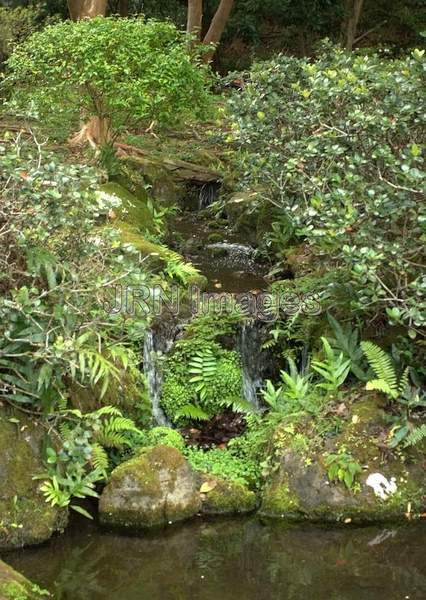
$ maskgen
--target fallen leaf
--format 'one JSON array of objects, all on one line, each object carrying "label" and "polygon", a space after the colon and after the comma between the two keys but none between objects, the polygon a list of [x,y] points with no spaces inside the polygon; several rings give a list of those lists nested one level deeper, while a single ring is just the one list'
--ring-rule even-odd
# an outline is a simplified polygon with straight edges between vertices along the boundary
[{"label": "fallen leaf", "polygon": [[208,493],[214,489],[216,487],[217,483],[218,482],[211,480],[213,481],[207,481],[202,484],[200,488],[200,493]]}]

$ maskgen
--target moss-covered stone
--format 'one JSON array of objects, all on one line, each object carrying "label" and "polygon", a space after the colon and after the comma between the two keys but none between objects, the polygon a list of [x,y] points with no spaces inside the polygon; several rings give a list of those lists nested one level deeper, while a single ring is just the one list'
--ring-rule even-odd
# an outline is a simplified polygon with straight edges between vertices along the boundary
[{"label": "moss-covered stone", "polygon": [[242,514],[251,512],[255,510],[257,501],[255,493],[239,483],[223,479],[219,477],[208,474],[202,474],[202,484],[200,490],[202,502],[202,513],[212,515],[223,515]]},{"label": "moss-covered stone", "polygon": [[61,529],[66,525],[67,515],[66,511],[51,507],[45,500],[39,489],[41,481],[34,480],[34,476],[41,474],[45,470],[42,460],[42,442],[45,431],[41,426],[21,413],[2,408],[0,412],[0,549],[10,549],[32,544],[38,544],[50,538],[54,532]]},{"label": "moss-covered stone", "polygon": [[2,561],[0,561],[0,600],[40,600],[44,598],[50,597],[49,591],[41,589],[12,568]]},{"label": "moss-covered stone", "polygon": [[[303,453],[294,446],[294,438],[289,434],[282,436],[278,430],[272,441],[279,440],[280,445],[271,458],[278,464],[266,484],[263,493],[260,513],[265,516],[291,520],[340,521],[364,523],[396,520],[415,517],[426,511],[426,477],[423,459],[415,453],[395,451],[391,454],[384,455],[381,449],[380,442],[387,427],[383,411],[375,397],[372,395],[352,404],[347,419],[342,421],[342,431],[334,437],[323,440],[315,438]],[[349,489],[341,482],[329,480],[325,459],[327,454],[338,454],[340,450],[351,457],[362,467],[362,472],[358,475],[353,489]],[[397,487],[396,492],[383,501],[367,483],[368,476],[378,472],[389,481],[394,477]]]},{"label": "moss-covered stone", "polygon": [[163,445],[152,448],[147,448],[138,456],[124,463],[114,470],[108,483],[101,496],[99,505],[100,521],[105,524],[124,527],[147,528],[183,520],[196,515],[202,506],[199,494],[199,478],[179,451],[175,448]]},{"label": "moss-covered stone", "polygon": [[152,215],[148,207],[147,200],[148,200],[147,196],[143,197],[139,194],[139,198],[117,182],[108,182],[100,187],[101,191],[119,198],[121,202],[121,205],[117,211],[120,218],[124,221],[135,224],[142,229],[148,231],[154,231],[154,227]]}]

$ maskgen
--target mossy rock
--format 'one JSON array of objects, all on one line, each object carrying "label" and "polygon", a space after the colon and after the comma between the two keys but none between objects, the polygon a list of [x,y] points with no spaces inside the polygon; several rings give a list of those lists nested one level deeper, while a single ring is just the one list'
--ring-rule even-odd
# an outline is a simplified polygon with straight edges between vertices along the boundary
[{"label": "mossy rock", "polygon": [[[332,440],[328,440],[320,453],[317,446],[311,455],[296,451],[289,436],[288,443],[283,443],[278,455],[278,466],[265,485],[260,512],[264,516],[292,520],[305,520],[331,522],[335,521],[365,523],[400,520],[406,517],[412,518],[426,512],[426,478],[423,458],[397,452],[385,460],[378,445],[378,440],[384,426],[384,413],[373,397],[353,404],[351,417],[344,423],[342,432]],[[357,480],[357,489],[351,491],[342,483],[329,480],[324,458],[327,453],[336,453],[343,447],[363,469]],[[394,477],[398,489],[384,501],[366,483],[369,476],[376,473],[383,475],[389,482]]]},{"label": "mossy rock", "polygon": [[148,207],[147,202],[148,198],[141,196],[138,197],[117,182],[109,182],[100,186],[100,191],[116,196],[121,200],[121,205],[117,212],[121,220],[136,225],[140,228],[147,231],[154,231],[154,227],[152,215]]},{"label": "mossy rock", "polygon": [[121,233],[122,242],[130,244],[135,248],[143,255],[149,257],[153,265],[160,267],[170,262],[175,264],[179,263],[184,266],[186,278],[186,283],[196,285],[203,289],[206,285],[206,278],[190,263],[185,263],[184,257],[163,245],[152,242],[146,239],[141,233],[138,228],[123,221],[118,221],[117,226]]},{"label": "mossy rock", "polygon": [[67,522],[67,511],[54,508],[47,504],[40,490],[41,481],[32,479],[45,471],[42,459],[42,445],[45,432],[43,427],[19,412],[1,408],[0,413],[0,549],[11,549],[29,545],[42,543],[50,538],[55,532],[64,528]]},{"label": "mossy rock", "polygon": [[138,456],[124,463],[115,469],[100,498],[99,511],[101,523],[118,527],[149,528],[187,519],[197,514],[202,506],[199,491],[200,483],[199,476],[195,473],[179,450],[170,446],[160,445],[155,447],[146,449]]},{"label": "mossy rock", "polygon": [[31,582],[4,562],[0,560],[0,600],[40,600],[44,598],[50,597],[49,591],[41,589],[36,585]]},{"label": "mossy rock", "polygon": [[228,480],[209,474],[203,474],[200,491],[202,502],[202,513],[209,515],[224,515],[243,514],[251,512],[255,510],[257,501],[255,493],[239,483]]}]

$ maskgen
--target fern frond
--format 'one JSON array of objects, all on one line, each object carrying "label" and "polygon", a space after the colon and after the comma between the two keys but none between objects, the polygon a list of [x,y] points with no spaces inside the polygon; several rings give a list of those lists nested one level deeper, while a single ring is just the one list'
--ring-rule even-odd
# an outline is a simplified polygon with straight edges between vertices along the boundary
[{"label": "fern frond", "polygon": [[383,380],[391,391],[391,397],[395,398],[398,394],[398,387],[396,371],[389,355],[381,348],[372,342],[367,341],[360,344],[366,357],[378,380]]},{"label": "fern frond", "polygon": [[392,396],[393,393],[392,390],[386,381],[382,379],[374,379],[376,380],[371,380],[366,383],[366,387],[365,389],[369,391],[379,391],[387,395]]},{"label": "fern frond", "polygon": [[98,470],[105,473],[108,469],[109,465],[109,461],[108,456],[105,450],[99,443],[95,443],[92,447],[92,462],[94,469]]},{"label": "fern frond", "polygon": [[203,410],[197,406],[193,404],[186,404],[176,411],[176,416],[177,418],[181,417],[186,418],[193,420],[208,420],[209,416]]},{"label": "fern frond", "polygon": [[426,424],[421,425],[423,426],[418,427],[411,432],[407,437],[405,441],[406,446],[414,446],[426,439]]}]

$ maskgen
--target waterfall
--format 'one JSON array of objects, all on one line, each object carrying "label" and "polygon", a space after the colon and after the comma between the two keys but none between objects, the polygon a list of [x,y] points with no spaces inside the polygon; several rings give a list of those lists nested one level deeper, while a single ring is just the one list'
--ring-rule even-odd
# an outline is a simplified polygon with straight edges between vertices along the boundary
[{"label": "waterfall", "polygon": [[160,405],[162,384],[162,374],[158,364],[159,350],[156,338],[155,332],[151,329],[146,332],[143,351],[143,368],[145,377],[147,382],[148,392],[152,405],[153,418],[157,425],[162,426],[171,426],[171,425]]},{"label": "waterfall", "polygon": [[238,336],[238,346],[242,361],[243,381],[243,393],[246,400],[253,406],[256,411],[260,410],[261,406],[258,396],[258,392],[263,385],[266,374],[270,366],[270,360],[267,352],[261,349],[263,341],[263,335],[262,324],[253,321],[249,321],[242,324]]},{"label": "waterfall", "polygon": [[202,185],[199,191],[199,210],[203,210],[209,206],[218,199],[218,197],[221,185],[220,181],[212,181],[214,182],[209,182]]}]

